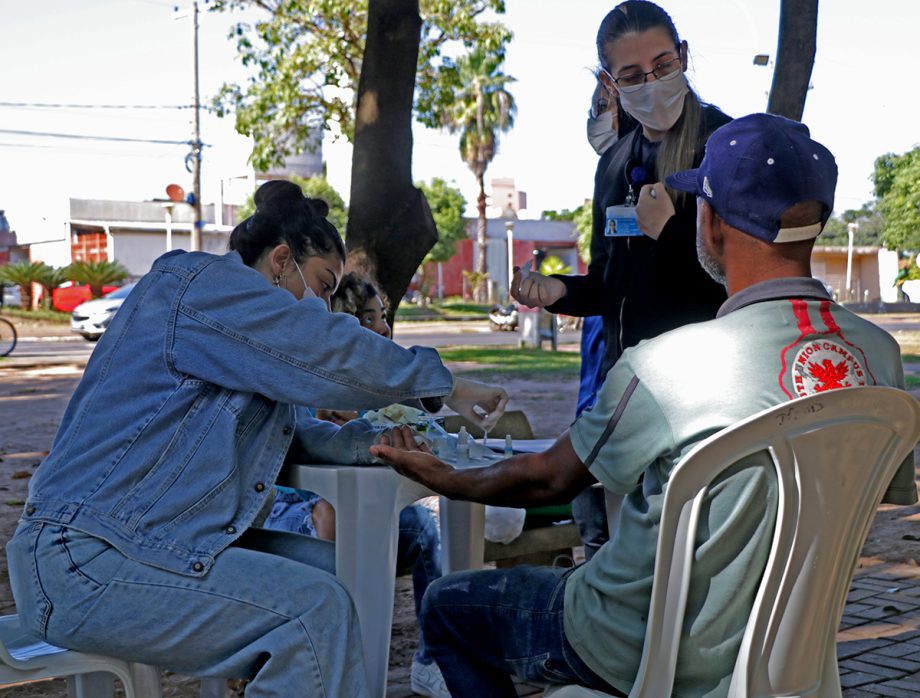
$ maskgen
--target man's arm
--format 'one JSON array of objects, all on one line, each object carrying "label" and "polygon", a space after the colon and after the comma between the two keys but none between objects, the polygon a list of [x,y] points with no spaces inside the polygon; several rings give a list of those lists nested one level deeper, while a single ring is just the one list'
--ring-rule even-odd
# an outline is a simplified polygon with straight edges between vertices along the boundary
[{"label": "man's arm", "polygon": [[381,439],[390,441],[392,445],[377,445],[370,447],[371,454],[389,463],[400,473],[452,499],[461,499],[499,506],[522,507],[569,502],[574,496],[596,480],[577,456],[566,432],[546,451],[535,454],[520,454],[486,467],[457,469],[434,456],[426,444],[417,445],[412,430],[404,427],[393,431]]}]

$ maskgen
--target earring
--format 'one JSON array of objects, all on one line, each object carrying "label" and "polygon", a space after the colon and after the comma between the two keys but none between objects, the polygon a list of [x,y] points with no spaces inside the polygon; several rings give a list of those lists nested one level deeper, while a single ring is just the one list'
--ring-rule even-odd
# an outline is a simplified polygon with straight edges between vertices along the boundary
[{"label": "earring", "polygon": [[272,280],[273,285],[277,287],[280,286],[281,281],[284,277],[280,274],[275,274]]}]

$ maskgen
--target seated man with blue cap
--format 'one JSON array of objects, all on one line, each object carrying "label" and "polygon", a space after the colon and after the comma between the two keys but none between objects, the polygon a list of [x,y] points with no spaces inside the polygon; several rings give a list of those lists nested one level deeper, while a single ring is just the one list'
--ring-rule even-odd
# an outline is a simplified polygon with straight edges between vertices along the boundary
[{"label": "seated man with blue cap", "polygon": [[[667,178],[668,186],[698,196],[697,246],[701,265],[728,289],[729,297],[714,320],[676,329],[628,349],[610,371],[593,408],[583,413],[544,453],[518,455],[486,468],[455,470],[414,442],[410,432],[393,434],[393,444],[370,449],[402,473],[449,497],[505,506],[523,507],[565,501],[595,481],[624,497],[616,535],[589,561],[571,571],[535,567],[463,572],[444,577],[427,589],[421,619],[429,649],[439,664],[452,696],[515,696],[510,674],[541,683],[576,683],[618,695],[627,695],[634,681],[643,649],[663,496],[673,465],[699,441],[738,421],[785,401],[841,387],[868,385],[905,387],[899,348],[892,336],[835,303],[809,269],[812,246],[833,210],[837,168],[831,152],[811,138],[807,126],[773,115],[753,114],[723,125],[710,138],[700,167]],[[673,694],[724,697],[768,553],[777,507],[776,483],[764,454],[755,454],[727,470],[709,489],[704,502]],[[900,467],[883,500],[906,505],[917,501],[912,458]]]}]

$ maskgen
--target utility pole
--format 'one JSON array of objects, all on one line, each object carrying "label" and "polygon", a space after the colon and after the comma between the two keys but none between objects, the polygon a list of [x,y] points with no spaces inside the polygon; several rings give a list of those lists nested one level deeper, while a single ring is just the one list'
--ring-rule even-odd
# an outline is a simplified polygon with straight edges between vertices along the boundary
[{"label": "utility pole", "polygon": [[190,246],[192,251],[201,251],[201,237],[203,226],[201,210],[201,154],[200,125],[199,63],[198,52],[199,15],[198,0],[192,1],[193,55],[194,91],[193,141],[192,146],[193,172],[193,200],[194,220],[191,235]]}]

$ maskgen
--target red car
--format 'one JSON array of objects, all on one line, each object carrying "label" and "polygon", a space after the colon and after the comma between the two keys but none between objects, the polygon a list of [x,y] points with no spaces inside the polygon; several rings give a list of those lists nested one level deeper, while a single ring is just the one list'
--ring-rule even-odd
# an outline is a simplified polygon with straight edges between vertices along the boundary
[{"label": "red car", "polygon": [[[56,288],[52,294],[52,304],[55,309],[62,312],[72,312],[78,305],[91,299],[90,287],[87,285],[73,285],[75,286]],[[111,285],[103,286],[103,296],[119,288],[118,286]]]}]

